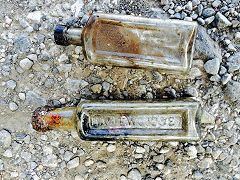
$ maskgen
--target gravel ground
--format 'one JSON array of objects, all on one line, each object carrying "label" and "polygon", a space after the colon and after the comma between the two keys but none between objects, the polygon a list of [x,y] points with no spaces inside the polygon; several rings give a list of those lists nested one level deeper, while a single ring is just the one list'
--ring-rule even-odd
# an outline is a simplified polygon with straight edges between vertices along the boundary
[{"label": "gravel ground", "polygon": [[[147,0],[103,0],[99,1],[91,0],[46,0],[42,1],[32,0],[10,0],[0,3],[0,124],[0,179],[57,179],[61,180],[70,179],[80,180],[85,179],[122,179],[144,180],[179,179],[240,179],[240,81],[240,7],[239,0],[210,0],[206,1],[194,0],[190,1],[164,0],[155,1]],[[199,27],[192,69],[187,76],[168,75],[146,70],[93,65],[85,60],[81,47],[72,46],[64,47],[55,45],[53,38],[53,29],[56,24],[75,23],[82,26],[87,22],[88,14],[96,11],[119,14],[132,14],[138,16],[179,19],[198,22]],[[191,96],[196,97],[207,112],[204,120],[208,124],[202,124],[202,139],[198,142],[180,143],[174,142],[89,142],[80,140],[75,132],[59,131],[53,131],[45,133],[38,133],[33,130],[30,124],[31,114],[36,107],[48,104],[58,107],[75,105],[82,99],[155,99],[184,97]]]}]

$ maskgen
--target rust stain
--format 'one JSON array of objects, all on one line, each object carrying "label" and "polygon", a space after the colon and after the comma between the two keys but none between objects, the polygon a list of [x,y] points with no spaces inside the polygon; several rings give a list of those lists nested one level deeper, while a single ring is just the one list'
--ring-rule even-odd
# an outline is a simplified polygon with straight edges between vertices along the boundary
[{"label": "rust stain", "polygon": [[43,106],[45,107],[40,107],[36,109],[33,113],[32,120],[32,125],[35,130],[40,132],[44,132],[55,129],[56,128],[65,128],[67,129],[73,126],[73,124],[72,123],[68,121],[64,121],[64,117],[54,111],[54,108],[47,106]]},{"label": "rust stain", "polygon": [[96,50],[107,51],[112,53],[116,52],[134,54],[139,54],[141,53],[140,40],[138,36],[129,30],[125,28],[121,22],[115,22],[107,20],[100,20],[95,23],[94,28],[93,45]]}]

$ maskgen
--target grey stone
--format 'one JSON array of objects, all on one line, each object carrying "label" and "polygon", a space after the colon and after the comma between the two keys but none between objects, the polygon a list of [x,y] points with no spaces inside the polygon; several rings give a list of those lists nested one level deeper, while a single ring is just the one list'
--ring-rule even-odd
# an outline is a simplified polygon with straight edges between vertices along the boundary
[{"label": "grey stone", "polygon": [[240,117],[239,117],[235,119],[236,124],[240,126]]},{"label": "grey stone", "polygon": [[209,17],[214,15],[215,14],[215,10],[212,8],[207,8],[203,10],[202,15],[205,17]]},{"label": "grey stone", "polygon": [[216,22],[217,26],[219,29],[223,29],[227,27],[232,25],[232,24],[224,15],[219,12],[216,14]]},{"label": "grey stone", "polygon": [[41,59],[45,61],[46,61],[50,58],[50,54],[45,50],[44,49],[41,53]]},{"label": "grey stone", "polygon": [[75,157],[74,159],[70,160],[67,164],[67,168],[70,169],[75,168],[79,166],[79,157]]},{"label": "grey stone", "polygon": [[199,166],[201,169],[205,169],[210,168],[213,163],[213,162],[212,158],[205,158],[201,160],[199,164]]},{"label": "grey stone", "polygon": [[218,82],[222,79],[221,78],[218,74],[210,77],[210,81],[217,82]]},{"label": "grey stone", "polygon": [[12,111],[16,111],[18,109],[18,105],[14,102],[10,102],[9,105],[9,109]]},{"label": "grey stone", "polygon": [[14,47],[16,52],[24,52],[24,53],[29,51],[32,46],[32,45],[29,39],[27,39],[29,38],[23,35],[21,35],[21,36],[17,38],[14,42]]},{"label": "grey stone", "polygon": [[194,7],[200,4],[200,0],[192,0],[192,6]]},{"label": "grey stone", "polygon": [[236,63],[240,64],[240,52],[237,53],[231,56],[226,60],[229,62]]},{"label": "grey stone", "polygon": [[195,46],[194,59],[201,59],[203,60],[216,58],[222,59],[221,53],[221,49],[216,42],[213,41],[209,36],[206,31],[206,29],[201,26],[198,26],[197,38],[196,39]]},{"label": "grey stone", "polygon": [[240,69],[240,63],[230,62],[225,63],[227,64],[229,74],[230,73],[234,73],[232,72],[236,71]]},{"label": "grey stone", "polygon": [[197,20],[200,25],[204,25],[205,23],[205,21],[201,18],[197,18]]},{"label": "grey stone", "polygon": [[206,124],[215,124],[215,120],[216,118],[205,110],[202,111],[201,119],[201,123]]},{"label": "grey stone", "polygon": [[223,75],[221,79],[223,85],[227,84],[231,79],[232,75],[227,73]]},{"label": "grey stone", "polygon": [[64,154],[64,159],[65,161],[69,161],[73,156],[74,154],[70,151],[66,151]]},{"label": "grey stone", "polygon": [[227,69],[223,66],[221,66],[220,69],[219,74],[222,75],[226,73],[227,71]]},{"label": "grey stone", "polygon": [[11,144],[11,139],[12,141],[11,136],[11,134],[6,130],[1,130],[0,133],[0,146],[2,146],[6,148],[10,146]]},{"label": "grey stone", "polygon": [[21,158],[22,158],[27,162],[29,162],[31,160],[32,154],[29,152],[24,151],[22,152],[21,153]]},{"label": "grey stone", "polygon": [[36,162],[35,163],[34,161],[30,163],[30,168],[33,169],[34,169],[38,166]]},{"label": "grey stone", "polygon": [[81,23],[84,24],[88,21],[89,17],[87,14],[84,14],[84,15],[81,20]]},{"label": "grey stone", "polygon": [[36,93],[32,91],[28,91],[26,94],[26,98],[25,102],[26,104],[35,108],[46,105],[47,102],[46,99],[43,98]]},{"label": "grey stone", "polygon": [[226,87],[224,91],[225,96],[229,98],[230,100],[234,102],[236,101],[240,102],[240,98],[239,94],[240,90],[240,83],[236,81],[231,81],[229,82],[228,82]]},{"label": "grey stone", "polygon": [[142,179],[140,171],[136,168],[134,168],[129,171],[127,176],[129,180],[141,180]]},{"label": "grey stone", "polygon": [[12,151],[9,149],[7,149],[3,154],[4,157],[10,158],[14,155],[12,155]]},{"label": "grey stone", "polygon": [[154,162],[162,163],[164,160],[165,159],[163,154],[159,154],[161,155],[154,156],[153,159]]},{"label": "grey stone", "polygon": [[196,88],[194,87],[189,86],[184,89],[184,90],[187,95],[189,95],[193,97],[198,97],[198,93]]},{"label": "grey stone", "polygon": [[15,89],[16,85],[17,85],[15,80],[10,80],[8,81],[7,82],[7,88],[12,89],[12,90]]},{"label": "grey stone", "polygon": [[44,84],[46,87],[50,87],[54,84],[54,80],[51,78],[50,78],[46,80]]},{"label": "grey stone", "polygon": [[32,61],[27,58],[24,59],[19,62],[20,67],[24,70],[28,70],[32,67],[33,63]]},{"label": "grey stone", "polygon": [[203,178],[204,176],[200,171],[196,170],[197,171],[194,171],[192,176],[193,176],[194,179],[199,180]]},{"label": "grey stone", "polygon": [[102,84],[103,89],[104,91],[108,91],[110,88],[110,83],[104,81]]},{"label": "grey stone", "polygon": [[27,58],[33,61],[37,61],[37,55],[35,54],[31,54],[27,56]]},{"label": "grey stone", "polygon": [[205,25],[206,23],[207,25],[213,22],[215,18],[215,16],[210,16],[212,17],[209,17],[204,20],[205,21]]},{"label": "grey stone", "polygon": [[213,7],[216,8],[222,3],[220,0],[215,0],[212,4]]},{"label": "grey stone", "polygon": [[82,80],[73,79],[67,78],[65,85],[65,88],[71,92],[76,92],[83,88],[87,86],[88,84],[86,81]]},{"label": "grey stone", "polygon": [[214,59],[208,61],[204,64],[204,68],[207,73],[209,74],[216,75],[218,73],[220,66],[220,62],[218,58],[214,58]]},{"label": "grey stone", "polygon": [[51,155],[44,156],[42,160],[43,167],[44,166],[52,168],[56,168],[58,164],[57,156],[54,154],[49,154]]}]

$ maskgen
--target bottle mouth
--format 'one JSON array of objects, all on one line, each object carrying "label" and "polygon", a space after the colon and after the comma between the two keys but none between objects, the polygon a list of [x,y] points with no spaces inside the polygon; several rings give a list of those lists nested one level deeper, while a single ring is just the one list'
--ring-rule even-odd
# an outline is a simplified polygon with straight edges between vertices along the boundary
[{"label": "bottle mouth", "polygon": [[36,109],[33,113],[32,118],[32,125],[33,129],[34,129],[39,132],[45,132],[50,130],[53,129],[49,127],[49,123],[50,122],[46,121],[46,117],[49,111],[50,111],[54,108],[52,108],[48,106],[43,106],[45,107],[40,107]]},{"label": "bottle mouth", "polygon": [[65,46],[69,45],[69,43],[65,35],[65,31],[67,30],[67,27],[63,25],[57,25],[54,30],[54,38],[55,42],[57,45],[61,45]]}]

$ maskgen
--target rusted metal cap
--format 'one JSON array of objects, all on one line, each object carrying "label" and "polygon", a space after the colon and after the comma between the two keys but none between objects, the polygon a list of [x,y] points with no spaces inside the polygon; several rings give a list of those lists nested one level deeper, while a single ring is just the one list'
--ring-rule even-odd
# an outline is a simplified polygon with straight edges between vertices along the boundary
[{"label": "rusted metal cap", "polygon": [[40,107],[36,109],[33,113],[32,118],[32,123],[33,129],[35,129],[37,131],[41,132],[45,132],[52,129],[49,125],[48,121],[46,121],[46,117],[47,113],[53,109],[54,108],[52,108],[48,106],[43,106],[45,107]]}]

